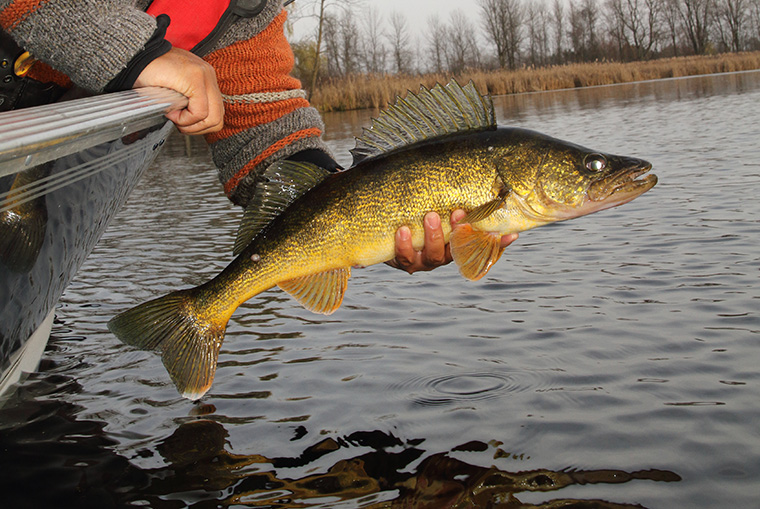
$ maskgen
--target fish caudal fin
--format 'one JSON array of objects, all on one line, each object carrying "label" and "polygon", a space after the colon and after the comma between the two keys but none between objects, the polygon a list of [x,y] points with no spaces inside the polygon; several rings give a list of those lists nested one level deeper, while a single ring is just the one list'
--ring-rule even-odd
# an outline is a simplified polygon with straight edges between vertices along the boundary
[{"label": "fish caudal fin", "polygon": [[175,385],[182,396],[192,400],[200,399],[209,389],[213,381],[219,352],[224,336],[228,318],[215,321],[204,319],[194,308],[194,289],[174,292],[161,298],[143,303],[116,316],[108,322],[108,328],[124,343],[146,350],[154,350],[160,352],[162,361]]},{"label": "fish caudal fin", "polygon": [[459,224],[452,232],[449,239],[452,257],[464,277],[471,280],[477,280],[483,277],[500,257],[505,249],[500,246],[501,237],[498,233],[476,230],[469,224]]}]

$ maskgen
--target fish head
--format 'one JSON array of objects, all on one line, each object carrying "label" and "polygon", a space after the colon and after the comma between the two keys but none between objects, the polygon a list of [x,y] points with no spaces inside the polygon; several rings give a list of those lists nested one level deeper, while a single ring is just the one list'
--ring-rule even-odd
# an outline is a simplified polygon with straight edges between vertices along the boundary
[{"label": "fish head", "polygon": [[637,158],[612,155],[529,131],[519,130],[517,139],[498,164],[500,177],[513,196],[505,206],[518,207],[525,223],[523,229],[578,217],[627,203],[652,188],[657,183],[657,177],[652,174],[646,175],[653,166],[648,162]]}]

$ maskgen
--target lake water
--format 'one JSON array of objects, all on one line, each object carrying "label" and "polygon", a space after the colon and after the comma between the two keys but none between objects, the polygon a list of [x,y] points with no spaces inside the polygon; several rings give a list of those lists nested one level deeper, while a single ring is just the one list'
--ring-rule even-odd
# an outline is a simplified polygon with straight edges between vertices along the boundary
[{"label": "lake water", "polygon": [[[266,292],[241,307],[231,321],[213,388],[199,404],[179,398],[157,356],[122,345],[104,326],[113,315],[151,297],[207,280],[229,262],[239,211],[227,203],[205,153],[197,148],[189,158],[180,140],[165,151],[141,183],[64,296],[40,372],[29,377],[0,412],[0,490],[2,507],[243,507],[539,507],[759,508],[760,500],[760,72],[736,74],[496,98],[499,123],[522,126],[603,151],[648,159],[661,180],[653,190],[626,206],[524,233],[482,281],[464,281],[453,265],[412,275],[381,265],[354,271],[342,308],[329,317],[308,313],[280,290]],[[349,163],[348,150],[373,112],[327,115],[329,141],[342,163]]]}]

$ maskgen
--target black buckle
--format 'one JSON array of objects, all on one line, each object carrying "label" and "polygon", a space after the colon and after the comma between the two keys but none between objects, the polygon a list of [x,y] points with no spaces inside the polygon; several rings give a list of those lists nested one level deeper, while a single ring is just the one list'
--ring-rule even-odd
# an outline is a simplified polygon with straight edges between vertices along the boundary
[{"label": "black buckle", "polygon": [[[0,29],[0,111],[6,111],[55,102],[63,95],[65,89],[53,83],[43,83],[24,76],[29,67],[23,65],[34,61],[32,57],[16,44],[14,40],[4,31]],[[23,64],[20,68],[18,64]]]}]

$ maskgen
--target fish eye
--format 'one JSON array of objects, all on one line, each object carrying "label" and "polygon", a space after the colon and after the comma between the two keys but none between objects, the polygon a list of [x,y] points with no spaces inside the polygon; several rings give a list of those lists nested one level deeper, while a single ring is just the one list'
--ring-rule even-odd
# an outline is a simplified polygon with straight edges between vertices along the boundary
[{"label": "fish eye", "polygon": [[599,154],[590,154],[585,157],[585,167],[589,170],[594,172],[598,172],[602,171],[606,168],[607,164],[607,160],[603,155]]}]

